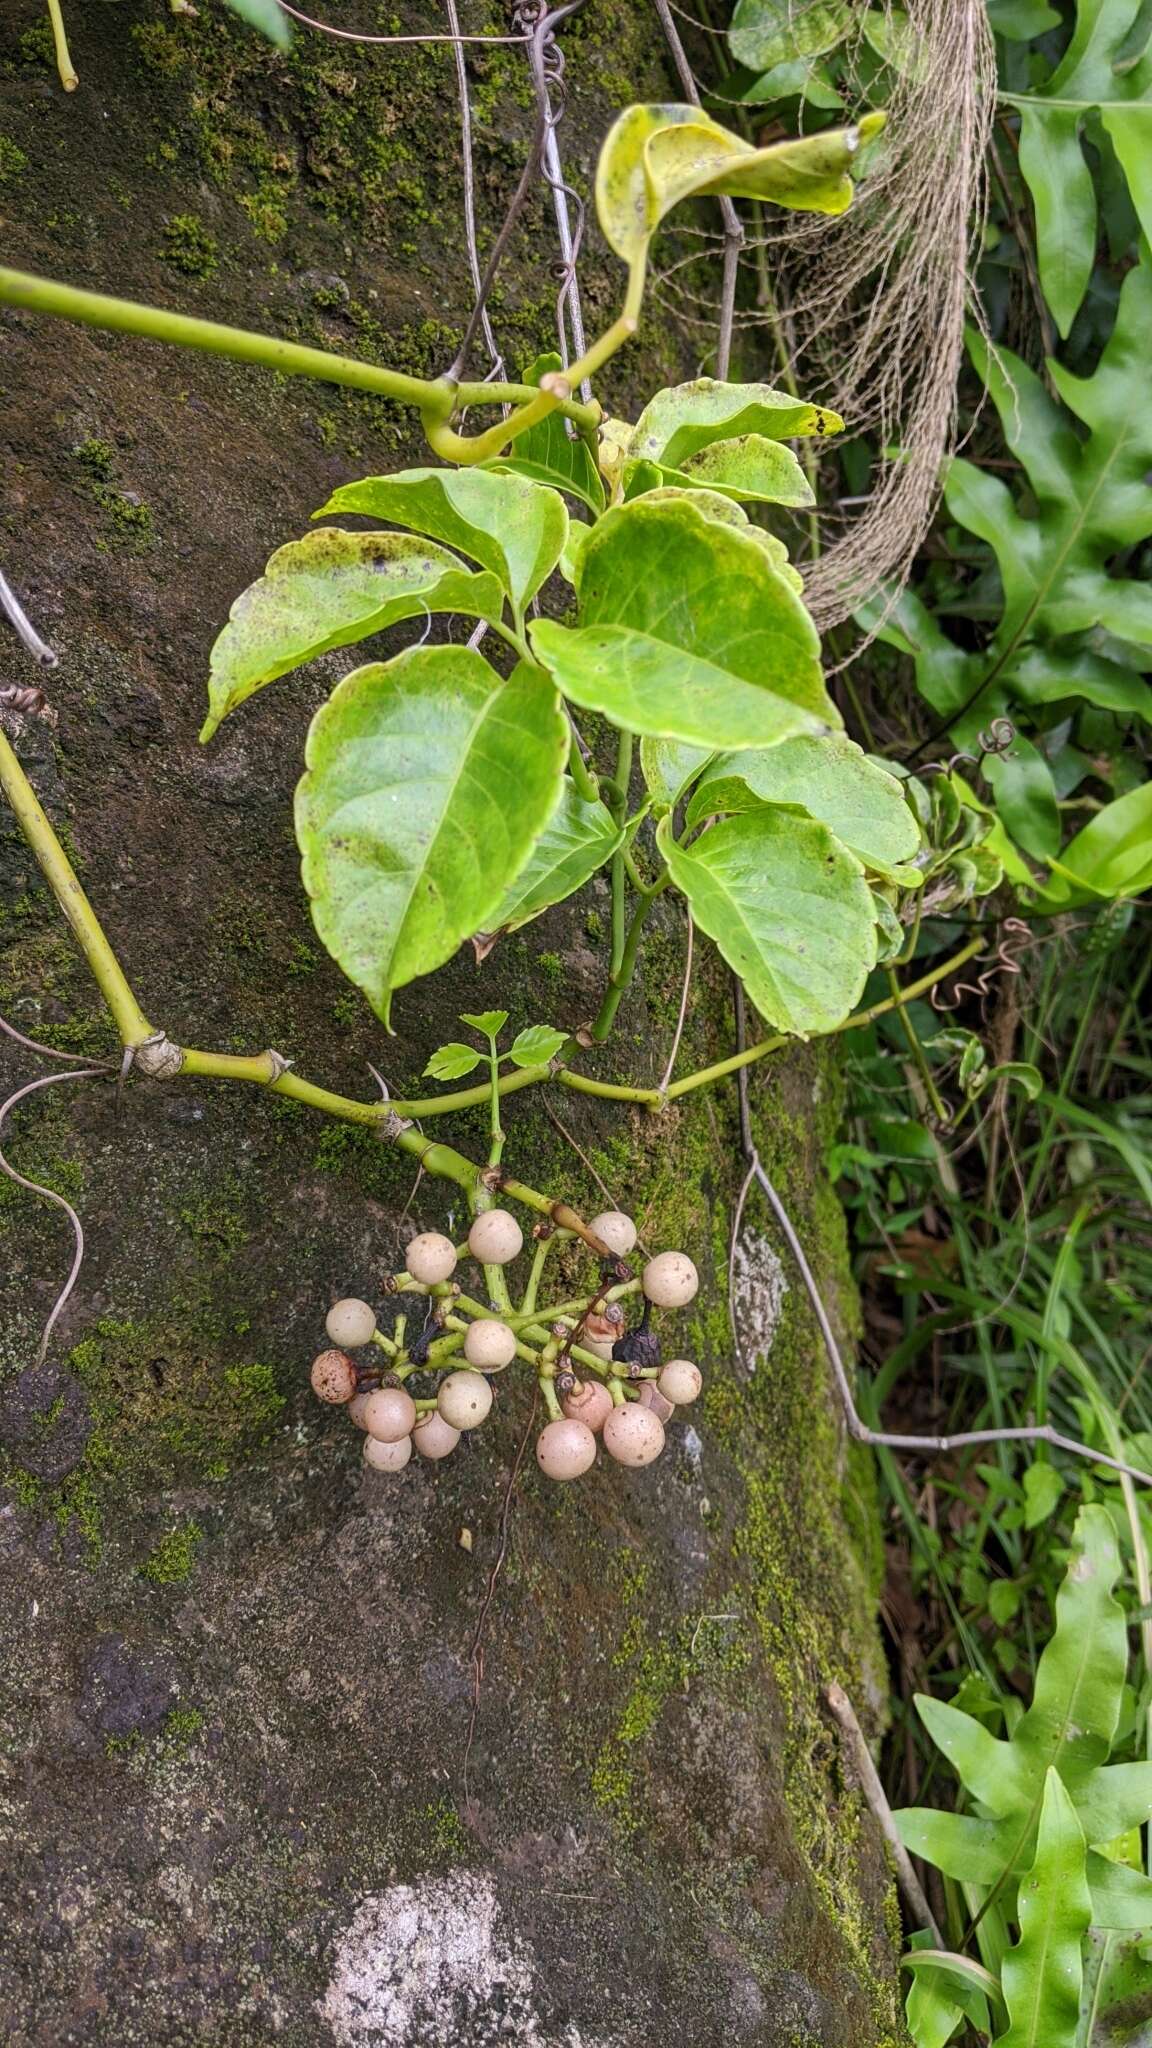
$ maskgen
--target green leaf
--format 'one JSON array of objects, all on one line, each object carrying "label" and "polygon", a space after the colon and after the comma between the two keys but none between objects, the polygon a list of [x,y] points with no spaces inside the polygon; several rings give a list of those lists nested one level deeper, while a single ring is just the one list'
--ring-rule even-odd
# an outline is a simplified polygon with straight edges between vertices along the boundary
[{"label": "green leaf", "polygon": [[732,798],[732,783],[742,784],[754,800],[799,806],[823,824],[869,868],[881,872],[913,860],[921,848],[920,826],[905,800],[902,783],[864,755],[863,749],[840,733],[817,739],[798,737],[769,750],[721,754],[709,764],[692,795],[686,818],[690,825],[713,812],[748,807]]},{"label": "green leaf", "polygon": [[1110,1859],[1096,1850],[1090,1850],[1087,1859],[1087,1873],[1091,1894],[1093,1923],[1102,1928],[1139,1931],[1146,1940],[1152,1922],[1152,1881],[1142,1873]]},{"label": "green leaf", "polygon": [[882,9],[874,8],[865,13],[863,24],[864,34],[869,45],[881,60],[899,74],[923,84],[928,75],[923,38],[918,24],[913,23],[906,12],[897,8]]},{"label": "green leaf", "polygon": [[1008,1061],[989,1069],[989,1081],[1003,1081],[1021,1088],[1029,1101],[1036,1101],[1043,1090],[1044,1083],[1041,1071],[1029,1062]]},{"label": "green leaf", "polygon": [[503,601],[499,580],[491,573],[475,573],[441,547],[407,535],[349,532],[329,527],[283,547],[272,556],[262,577],[239,596],[212,650],[209,686],[210,711],[199,737],[208,740],[225,716],[269,681],[334,648],[349,645],[402,620],[434,612],[457,612],[492,621],[502,617]]},{"label": "green leaf", "polygon": [[640,751],[642,771],[647,788],[654,797],[674,807],[687,786],[712,757],[711,749],[663,739],[645,737],[641,742]]},{"label": "green leaf", "polygon": [[1056,1468],[1050,1464],[1035,1463],[1024,1470],[1022,1481],[1025,1500],[1024,1527],[1029,1530],[1034,1529],[1050,1518],[1063,1497],[1064,1482]]},{"label": "green leaf", "polygon": [[919,1977],[932,1976],[957,2002],[965,2015],[982,2031],[989,2031],[988,2007],[1003,2011],[1003,2000],[999,1982],[992,1972],[968,1956],[932,1946],[932,1936],[926,1933],[901,1960],[901,1967]]},{"label": "green leaf", "polygon": [[525,1029],[519,1033],[507,1055],[520,1068],[549,1064],[560,1052],[568,1041],[568,1034],[548,1026],[536,1025]]},{"label": "green leaf", "polygon": [[763,746],[841,722],[823,684],[817,633],[802,603],[754,542],[683,502],[640,499],[607,513],[584,548],[580,569],[580,626],[573,628],[542,619],[531,627],[533,649],[574,702],[602,712],[630,731],[711,747]]},{"label": "green leaf", "polygon": [[460,1021],[466,1024],[488,1040],[496,1041],[508,1021],[508,1012],[503,1010],[492,1010],[480,1013],[461,1013]]},{"label": "green leaf", "polygon": [[1023,735],[1016,736],[1007,754],[986,756],[983,771],[994,793],[999,817],[1014,840],[1037,860],[1050,861],[1058,853],[1061,837],[1061,823],[1051,769],[1045,757]]},{"label": "green leaf", "polygon": [[947,1757],[971,1795],[997,1817],[1028,1810],[1034,1794],[1034,1780],[1028,1762],[1009,1741],[998,1740],[977,1719],[947,1703],[918,1693],[915,1697],[916,1710],[934,1741]]},{"label": "green leaf", "polygon": [[842,430],[843,420],[827,408],[803,402],[788,393],[766,385],[738,385],[702,378],[660,391],[640,415],[626,449],[630,458],[651,461],[676,470],[717,442],[726,443],[751,435],[775,443],[789,438],[831,434]]},{"label": "green leaf", "polygon": [[456,470],[424,468],[363,480],[339,488],[316,516],[354,512],[429,535],[475,560],[496,575],[518,609],[522,609],[556,566],[568,535],[568,513],[559,493],[516,475],[472,467]]},{"label": "green leaf", "polygon": [[991,1886],[997,1884],[1004,1875],[1020,1842],[1019,1819],[988,1819],[916,1807],[897,1810],[892,1816],[900,1838],[911,1854],[921,1857],[960,1882]]},{"label": "green leaf", "polygon": [[1083,695],[1121,714],[1147,715],[1148,685],[1120,660],[1103,660],[1092,641],[1132,654],[1136,666],[1152,666],[1139,650],[1152,648],[1152,582],[1133,573],[1141,564],[1141,546],[1152,534],[1152,497],[1145,480],[1152,465],[1152,411],[1145,402],[1147,337],[1152,328],[1152,262],[1147,255],[1123,280],[1112,332],[1090,377],[1075,377],[1058,363],[1048,366],[1056,398],[1033,371],[1005,348],[992,354],[976,334],[969,349],[997,410],[1005,440],[1025,473],[1017,485],[957,460],[949,468],[945,494],[950,514],[993,549],[1003,591],[1003,607],[991,641],[981,654],[959,648],[915,598],[907,594],[879,625],[880,638],[914,655],[917,689],[968,747],[993,714],[1008,707],[1018,725],[1018,707]]},{"label": "green leaf", "polygon": [[1152,1761],[1103,1765],[1090,1773],[1074,1788],[1077,1810],[1087,1841],[1092,1845],[1108,1844],[1130,1830],[1142,1828],[1152,1817]]},{"label": "green leaf", "polygon": [[792,451],[779,442],[757,435],[748,435],[741,438],[717,441],[685,459],[680,473],[689,482],[721,493],[728,492],[742,500],[772,502],[793,507],[805,507],[816,502],[807,476]]},{"label": "green leaf", "polygon": [[276,0],[224,0],[230,10],[282,49],[289,49],[292,38],[292,26],[290,18],[286,16]]},{"label": "green leaf", "polygon": [[569,742],[569,727],[554,693],[536,670],[523,664],[506,683],[473,649],[440,647],[411,650],[387,664],[367,666],[344,679],[313,721],[306,749],[307,771],[296,792],[296,827],[317,933],[387,1025],[393,990],[442,964],[488,917],[526,861],[555,806]]},{"label": "green leaf", "polygon": [[737,95],[739,102],[746,105],[757,105],[796,96],[809,105],[828,111],[842,112],[843,100],[824,67],[812,60],[799,59],[775,65]]},{"label": "green leaf", "polygon": [[1127,1666],[1127,1637],[1123,1611],[1111,1593],[1121,1567],[1113,1522],[1104,1507],[1090,1505],[1080,1509],[1074,1528],[1071,1561],[1056,1600],[1056,1627],[1038,1662],[1032,1702],[1015,1729],[1012,1743],[1040,1774],[1053,1765],[1071,1783],[1107,1759],[1117,1724]]},{"label": "green leaf", "polygon": [[1125,46],[1141,18],[1141,0],[1078,0],[1074,34],[1050,78],[1027,95],[1003,93],[1001,98],[1021,111],[1020,167],[1032,193],[1037,223],[1037,254],[1042,287],[1062,335],[1067,335],[1085,292],[1095,258],[1097,219],[1092,177],[1080,151],[1085,116],[1097,112],[1127,179],[1130,196],[1145,237],[1152,237],[1152,51],[1146,39],[1135,64],[1127,61]]},{"label": "green leaf", "polygon": [[[581,888],[597,870],[606,863],[622,841],[623,833],[600,800],[586,801],[579,796],[569,776],[562,780],[557,806],[536,843],[528,861],[499,904],[484,938],[490,942],[494,935],[515,930]],[[489,949],[477,937],[481,952]]]},{"label": "green leaf", "polygon": [[1039,900],[1044,910],[1062,908],[1101,898],[1137,895],[1152,886],[1152,782],[1146,782],[1104,806],[1064,849],[1057,872],[1053,874]]},{"label": "green leaf", "polygon": [[[570,434],[562,414],[556,411],[518,437],[508,454],[482,467],[503,473],[511,473],[579,498],[597,516],[605,508],[604,486],[588,443],[578,435]],[[526,373],[523,382],[538,386],[542,375],[560,372],[563,366],[558,352],[541,355]]]},{"label": "green leaf", "polygon": [[1003,1959],[1000,1979],[1011,2023],[999,2040],[999,2048],[1075,2048],[1082,1982],[1082,1947],[1092,1916],[1092,1904],[1085,1872],[1085,1842],[1069,1795],[1056,1769],[1047,1772],[1035,1859],[1020,1887],[1017,1912],[1020,1928],[1020,1939]]},{"label": "green leaf", "polygon": [[440,1048],[432,1055],[423,1071],[424,1075],[438,1080],[447,1081],[458,1079],[472,1072],[481,1060],[481,1054],[474,1048],[460,1042],[450,1042]]},{"label": "green leaf", "polygon": [[1098,655],[1072,640],[1055,646],[1025,647],[1006,670],[1006,679],[1013,693],[1029,705],[1043,705],[1067,699],[1079,700],[1123,717],[1135,716],[1152,725],[1152,688],[1145,679],[1113,660]]},{"label": "green leaf", "polygon": [[853,127],[830,130],[758,149],[720,126],[696,106],[686,104],[642,105],[631,106],[619,116],[602,145],[596,176],[596,210],[607,242],[635,273],[645,260],[648,244],[663,217],[684,199],[705,195],[758,198],[791,209],[837,214],[845,211],[853,198],[849,169],[861,143],[881,131],[884,114],[870,113]]},{"label": "green leaf", "polygon": [[851,9],[840,0],[812,0],[798,10],[787,0],[737,0],[728,32],[729,47],[737,62],[754,71],[765,71],[790,59],[810,58],[828,53],[843,40],[852,21]]},{"label": "green leaf", "polygon": [[713,938],[725,960],[741,978],[752,1002],[771,1026],[802,1036],[833,1029],[852,1011],[876,958],[877,942],[871,894],[858,863],[822,825],[793,813],[767,807],[714,825],[689,850],[675,844],[667,817],[657,826],[658,845],[701,930]]}]

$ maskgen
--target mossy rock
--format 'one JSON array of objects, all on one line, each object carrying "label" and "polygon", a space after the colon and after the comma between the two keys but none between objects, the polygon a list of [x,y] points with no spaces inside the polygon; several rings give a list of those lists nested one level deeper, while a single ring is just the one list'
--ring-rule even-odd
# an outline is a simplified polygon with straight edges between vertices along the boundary
[{"label": "mossy rock", "polygon": [[[658,1467],[550,1488],[528,1457],[508,1492],[527,1417],[518,1389],[501,1387],[493,1424],[444,1467],[365,1479],[352,1431],[306,1397],[306,1369],[334,1295],[376,1292],[413,1224],[458,1228],[452,1197],[384,1144],[253,1089],[140,1083],[52,1088],[22,1106],[11,1152],[83,1210],[88,1258],[46,1367],[30,1362],[69,1253],[61,1215],[12,1190],[2,1202],[0,1612],[7,1851],[0,2026],[5,2042],[216,2048],[525,2043],[531,2048],[895,2047],[898,2027],[890,1873],[820,1704],[837,1677],[875,1732],[883,1713],[871,1472],[845,1444],[812,1320],[756,1212],[739,1361],[728,1322],[728,1238],[741,1169],[733,1088],[699,1094],[658,1119],[555,1090],[510,1101],[508,1163],[580,1205],[602,1205],[597,1176],[643,1218],[646,1238],[692,1251],[704,1282],[681,1333],[706,1368],[707,1399]],[[380,402],[1,313],[6,454],[0,484],[0,560],[63,660],[51,679],[60,732],[29,726],[19,747],[151,1015],[177,1039],[242,1052],[273,1044],[331,1087],[370,1093],[369,1062],[405,1093],[461,1010],[504,1004],[516,1021],[580,1025],[597,1000],[608,908],[598,887],[496,950],[400,993],[390,1041],[314,941],[289,816],[305,726],[336,668],[284,681],[199,749],[206,654],[236,592],[341,481],[419,455],[407,418]],[[430,371],[450,358],[468,300],[451,61],[444,49],[353,51],[300,36],[285,60],[215,8],[176,18],[157,0],[90,0],[69,10],[80,91],[59,92],[37,0],[13,0],[0,24],[0,216],[9,262]],[[0,815],[0,1009],[82,1059],[116,1055],[97,997],[22,845]],[[752,1072],[757,1135],[847,1333],[854,1317],[841,1220],[821,1173],[839,1102],[833,1052],[807,1049]],[[622,98],[674,95],[645,10],[614,0],[565,25],[571,91],[562,137],[569,176],[586,190],[599,136]],[[519,50],[472,51],[481,232],[490,236],[531,128],[531,96]],[[603,1074],[658,1077],[676,1023],[684,932],[665,903]],[[513,363],[549,344],[555,286],[545,198],[535,200],[494,310]],[[635,412],[642,386],[696,370],[700,341],[657,322],[608,385],[613,409]],[[704,965],[680,1057],[686,1067],[732,1049],[728,981]],[[620,277],[593,240],[583,278],[590,322],[611,311]],[[483,1143],[479,1111],[444,1133],[467,1151]],[[394,21],[364,0],[347,17],[378,31]],[[6,1051],[3,1071],[27,1079],[35,1064]]]}]

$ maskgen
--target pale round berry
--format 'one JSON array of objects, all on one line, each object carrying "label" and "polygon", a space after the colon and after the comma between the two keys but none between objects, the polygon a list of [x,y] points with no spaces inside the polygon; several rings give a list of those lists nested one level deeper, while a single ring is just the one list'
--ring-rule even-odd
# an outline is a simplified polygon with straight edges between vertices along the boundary
[{"label": "pale round berry", "polygon": [[677,1406],[690,1404],[698,1397],[702,1386],[702,1376],[696,1363],[683,1359],[672,1359],[663,1366],[656,1384],[667,1400]]},{"label": "pale round berry", "polygon": [[438,1412],[432,1411],[421,1416],[412,1430],[412,1440],[415,1450],[428,1460],[440,1460],[455,1450],[460,1438],[460,1432],[448,1424]]},{"label": "pale round berry", "polygon": [[359,1348],[369,1343],[376,1329],[377,1318],[369,1304],[357,1298],[343,1298],[332,1305],[326,1317],[326,1331],[334,1344],[351,1349]]},{"label": "pale round berry", "polygon": [[347,1411],[350,1419],[357,1428],[367,1432],[367,1423],[364,1417],[364,1409],[370,1397],[370,1392],[366,1391],[355,1395],[348,1404]]},{"label": "pale round berry", "polygon": [[481,1213],[476,1217],[469,1232],[468,1243],[472,1255],[483,1263],[505,1265],[517,1257],[523,1245],[523,1234],[515,1217],[506,1210],[495,1209]]},{"label": "pale round berry", "polygon": [[496,1372],[507,1366],[516,1354],[516,1337],[506,1324],[494,1318],[479,1319],[471,1325],[465,1338],[463,1349],[468,1363],[483,1372]]},{"label": "pale round berry", "polygon": [[410,1434],[416,1420],[416,1408],[411,1396],[403,1388],[380,1388],[368,1395],[362,1410],[364,1425],[369,1435],[384,1442],[396,1442]]},{"label": "pale round berry", "polygon": [[580,1383],[569,1393],[562,1398],[561,1406],[566,1417],[583,1423],[594,1433],[599,1433],[612,1410],[612,1398],[608,1388],[594,1381]]},{"label": "pale round berry", "polygon": [[457,1264],[456,1250],[450,1239],[438,1232],[426,1232],[420,1234],[409,1243],[405,1252],[406,1270],[412,1278],[427,1286],[449,1280]]},{"label": "pale round berry", "polygon": [[492,1389],[479,1373],[465,1370],[452,1372],[441,1384],[437,1396],[438,1412],[449,1425],[459,1431],[468,1430],[482,1424],[491,1409],[493,1397]]},{"label": "pale round berry", "polygon": [[545,1427],[536,1442],[536,1457],[541,1470],[550,1478],[560,1481],[568,1481],[579,1477],[593,1465],[596,1454],[596,1438],[591,1429],[581,1420],[565,1418],[551,1421]]},{"label": "pale round berry", "polygon": [[662,1424],[667,1422],[674,1413],[674,1404],[664,1395],[656,1382],[644,1381],[641,1386],[638,1395],[639,1403],[658,1417]]},{"label": "pale round berry", "polygon": [[655,1413],[637,1402],[614,1408],[603,1428],[604,1448],[614,1460],[628,1467],[642,1467],[651,1463],[664,1448],[665,1437],[663,1424]]},{"label": "pale round berry", "polygon": [[385,1441],[369,1435],[365,1439],[362,1452],[364,1464],[374,1471],[391,1472],[402,1470],[408,1463],[412,1454],[412,1438],[408,1434],[396,1441]]},{"label": "pale round berry", "polygon": [[654,1305],[662,1307],[683,1307],[693,1299],[698,1289],[698,1275],[694,1264],[687,1255],[677,1252],[666,1252],[658,1255],[646,1264],[642,1277],[643,1292]]},{"label": "pale round berry", "polygon": [[328,1349],[314,1359],[310,1371],[310,1379],[313,1391],[323,1401],[329,1403],[344,1403],[350,1401],[356,1390],[356,1373],[352,1360],[341,1349]]},{"label": "pale round berry", "polygon": [[600,1214],[591,1221],[590,1229],[617,1257],[626,1257],[634,1248],[637,1241],[637,1229],[633,1219],[623,1212],[610,1210]]}]

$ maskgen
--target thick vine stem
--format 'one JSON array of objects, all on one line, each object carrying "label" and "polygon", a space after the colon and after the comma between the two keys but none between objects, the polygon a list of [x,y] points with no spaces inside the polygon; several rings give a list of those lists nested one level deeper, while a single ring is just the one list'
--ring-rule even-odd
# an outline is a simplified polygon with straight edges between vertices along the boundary
[{"label": "thick vine stem", "polygon": [[141,1045],[154,1037],[154,1028],[145,1017],[65,853],[5,734],[0,728],[0,785],[19,825],[83,951],[126,1048]]},{"label": "thick vine stem", "polygon": [[[211,321],[75,287],[0,266],[0,302],[113,332],[125,332],[268,367],[284,375],[302,375],[384,396],[418,410],[425,424],[445,424],[453,411],[475,405],[511,404],[523,408],[497,429],[502,443],[534,422],[522,417],[535,406],[539,418],[558,408],[583,431],[594,430],[601,416],[599,406],[547,394],[541,408],[541,393],[533,386],[504,383],[454,383],[446,379],[425,380],[354,358]],[[483,436],[471,441],[457,436],[467,453],[457,459],[473,462],[486,459],[478,450]]]}]

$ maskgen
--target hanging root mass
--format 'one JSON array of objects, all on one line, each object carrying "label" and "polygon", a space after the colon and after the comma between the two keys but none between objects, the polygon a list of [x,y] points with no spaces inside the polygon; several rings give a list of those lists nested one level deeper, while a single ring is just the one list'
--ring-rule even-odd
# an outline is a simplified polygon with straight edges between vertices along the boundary
[{"label": "hanging root mass", "polygon": [[[995,51],[982,0],[908,0],[906,40],[899,15],[888,10],[889,32],[899,56],[886,131],[848,214],[828,221],[817,215],[779,215],[769,223],[766,264],[799,386],[826,391],[853,436],[868,432],[879,450],[864,502],[848,510],[842,531],[807,573],[806,598],[821,629],[839,623],[907,571],[930,523],[956,430],[956,406],[966,318],[978,316],[969,282],[985,219],[984,166],[996,101]],[[862,41],[847,56],[845,86],[849,105],[866,99],[857,68]]]}]

